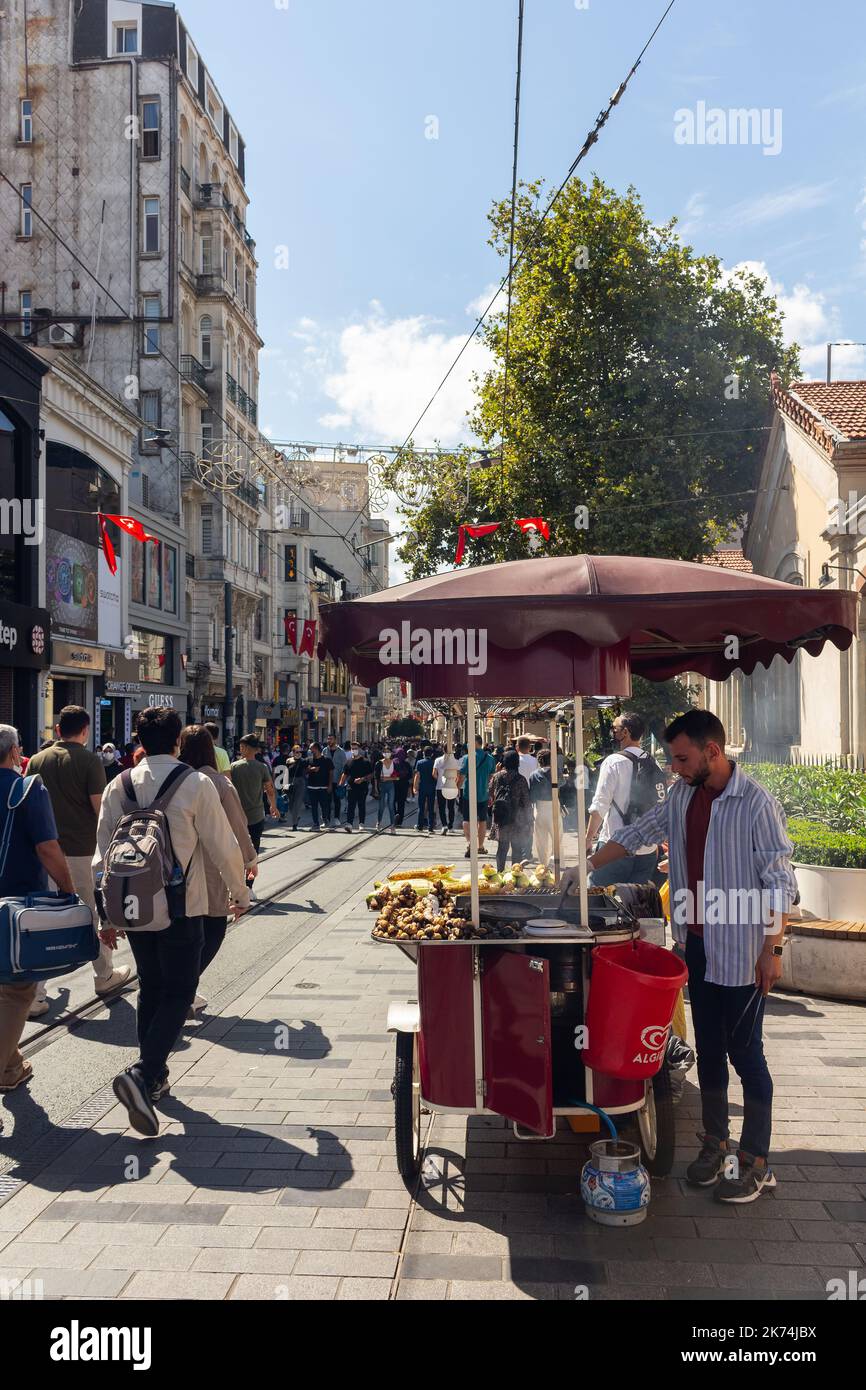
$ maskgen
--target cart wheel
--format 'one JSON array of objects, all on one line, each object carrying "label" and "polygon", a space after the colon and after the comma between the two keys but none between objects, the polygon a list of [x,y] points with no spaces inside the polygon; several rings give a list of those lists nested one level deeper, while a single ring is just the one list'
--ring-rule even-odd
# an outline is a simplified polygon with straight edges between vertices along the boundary
[{"label": "cart wheel", "polygon": [[419,1175],[421,1164],[421,1094],[417,1034],[398,1032],[396,1036],[396,1051],[395,1074],[392,1089],[395,1105],[395,1142],[398,1171],[408,1186],[413,1187]]},{"label": "cart wheel", "polygon": [[675,1124],[670,1073],[666,1065],[662,1067],[653,1078],[647,1092],[645,1106],[637,1115],[637,1123],[642,1161],[652,1176],[662,1177],[668,1175],[673,1165],[675,1150]]}]

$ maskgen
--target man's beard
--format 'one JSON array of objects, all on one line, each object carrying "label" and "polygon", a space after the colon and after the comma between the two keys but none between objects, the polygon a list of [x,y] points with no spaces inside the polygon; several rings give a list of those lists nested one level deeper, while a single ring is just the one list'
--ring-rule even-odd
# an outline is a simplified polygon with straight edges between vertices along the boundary
[{"label": "man's beard", "polygon": [[711,774],[711,769],[708,760],[705,755],[702,767],[699,771],[689,778],[689,782],[691,786],[699,787],[705,784]]}]

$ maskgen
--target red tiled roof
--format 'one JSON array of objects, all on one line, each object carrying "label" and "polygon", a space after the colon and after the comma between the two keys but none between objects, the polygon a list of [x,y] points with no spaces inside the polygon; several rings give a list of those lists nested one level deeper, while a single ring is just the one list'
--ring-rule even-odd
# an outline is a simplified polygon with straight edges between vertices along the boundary
[{"label": "red tiled roof", "polygon": [[866,439],[866,381],[841,381],[829,383],[814,381],[795,382],[786,390],[774,373],[771,378],[773,405],[818,442],[829,455],[837,443],[851,440]]},{"label": "red tiled roof", "polygon": [[754,572],[752,562],[746,558],[741,548],[730,548],[732,549],[719,550],[710,555],[703,558],[700,563],[733,571],[750,574]]}]

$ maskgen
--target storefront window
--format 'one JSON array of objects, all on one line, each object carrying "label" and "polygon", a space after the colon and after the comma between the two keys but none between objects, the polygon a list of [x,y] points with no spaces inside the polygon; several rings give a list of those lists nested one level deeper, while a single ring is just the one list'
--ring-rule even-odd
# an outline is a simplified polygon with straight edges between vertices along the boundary
[{"label": "storefront window", "polygon": [[140,680],[147,683],[172,684],[169,656],[169,638],[163,634],[137,629],[133,629],[136,640],[139,660]]},{"label": "storefront window", "polygon": [[[9,417],[0,409],[0,497],[11,499],[16,496],[15,467],[15,427]],[[0,537],[0,594],[11,600],[16,599],[16,537],[5,527]]]},{"label": "storefront window", "polygon": [[163,610],[172,614],[176,612],[176,580],[177,550],[173,547],[162,543],[163,573]]},{"label": "storefront window", "polygon": [[148,607],[159,609],[162,605],[162,580],[161,557],[161,544],[157,542],[150,542],[147,547],[148,553],[147,559],[148,569]]},{"label": "storefront window", "polygon": [[47,441],[46,452],[47,527],[45,541],[46,567],[46,605],[50,610],[53,635],[91,642],[115,643],[119,611],[123,542],[123,533],[110,523],[111,541],[119,561],[116,575],[111,574],[101,555],[97,513],[120,512],[120,486],[88,456],[68,445]]},{"label": "storefront window", "polygon": [[130,570],[131,588],[130,593],[131,601],[143,605],[145,601],[145,555],[146,545],[138,543],[130,545],[131,556],[130,561]]}]

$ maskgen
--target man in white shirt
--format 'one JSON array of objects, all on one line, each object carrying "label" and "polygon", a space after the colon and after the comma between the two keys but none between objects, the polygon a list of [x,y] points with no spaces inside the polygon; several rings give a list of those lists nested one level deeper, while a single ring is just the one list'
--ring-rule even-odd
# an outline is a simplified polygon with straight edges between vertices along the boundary
[{"label": "man in white shirt", "polygon": [[[433,765],[433,776],[436,787],[437,803],[443,836],[453,832],[458,801],[457,790],[457,780],[459,765],[457,757],[447,752],[435,758]],[[452,795],[445,796],[446,788]]]},{"label": "man in white shirt", "polygon": [[[648,757],[640,743],[645,727],[642,719],[636,714],[624,714],[614,720],[612,732],[619,751],[610,755],[602,762],[588,820],[586,837],[587,853],[591,854],[597,838],[600,846],[606,844],[626,823],[634,769],[634,759]],[[637,852],[591,872],[588,884],[593,887],[602,887],[616,883],[643,883],[650,879],[657,863],[657,850],[655,845],[643,845]]]},{"label": "man in white shirt", "polygon": [[[251,905],[242,853],[213,783],[203,773],[187,768],[177,757],[182,721],[174,709],[163,707],[143,710],[136,731],[147,756],[130,772],[137,805],[145,809],[156,799],[172,770],[183,768],[186,773],[165,809],[173,852],[185,875],[185,916],[174,918],[163,931],[130,931],[128,938],[139,976],[137,1023],[140,1059],[113,1080],[114,1093],[127,1109],[131,1126],[149,1138],[158,1135],[159,1123],[152,1103],[168,1089],[167,1061],[196,995],[204,933],[202,918],[208,915],[208,894],[203,849],[217,866],[231,898],[231,912],[238,918]],[[102,797],[92,869],[97,887],[112,836],[121,817],[128,813],[122,776],[110,782]],[[99,935],[110,948],[116,946],[116,930],[106,926]]]},{"label": "man in white shirt", "polygon": [[537,770],[539,765],[537,759],[531,751],[531,740],[525,736],[517,738],[515,745],[520,761],[519,770],[528,783],[533,772]]}]

